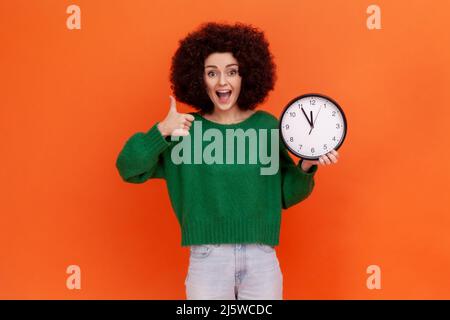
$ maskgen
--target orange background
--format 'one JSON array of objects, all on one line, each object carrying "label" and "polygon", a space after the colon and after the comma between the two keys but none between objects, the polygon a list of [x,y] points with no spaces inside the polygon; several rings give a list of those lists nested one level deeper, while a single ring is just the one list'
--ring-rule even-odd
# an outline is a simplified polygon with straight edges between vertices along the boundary
[{"label": "orange background", "polygon": [[[136,185],[123,183],[115,167],[115,161],[126,139],[136,132],[148,130],[155,122],[163,119],[168,111],[170,89],[169,76],[170,62],[180,39],[206,21],[250,23],[266,32],[277,66],[278,81],[267,102],[259,107],[278,117],[287,102],[299,94],[311,92],[323,93],[337,100],[346,112],[349,128],[339,164],[318,168],[315,190],[307,200],[284,211],[278,255],[284,276],[284,299],[387,299],[450,298],[450,243],[448,139],[449,109],[450,1],[364,1],[236,0],[212,2],[207,0],[61,1],[0,1],[0,6],[0,98],[0,179],[0,298],[47,299],[185,299],[184,281],[188,265],[188,249],[180,247],[181,237],[178,224],[169,202],[165,181],[159,179]],[[67,290],[65,269],[72,264],[81,266],[81,290]],[[366,9],[372,2],[380,6],[382,30],[368,30]],[[75,3],[81,7],[81,30],[68,30],[66,7]],[[368,290],[366,267],[377,264],[381,269],[381,290]],[[194,111],[190,106],[177,104],[181,112]]]}]

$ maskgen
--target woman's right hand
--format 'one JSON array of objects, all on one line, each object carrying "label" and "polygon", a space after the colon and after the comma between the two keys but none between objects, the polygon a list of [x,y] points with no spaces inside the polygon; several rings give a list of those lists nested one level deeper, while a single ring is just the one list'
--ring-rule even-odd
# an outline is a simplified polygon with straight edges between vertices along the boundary
[{"label": "woman's right hand", "polygon": [[194,121],[194,116],[188,114],[178,113],[176,106],[176,101],[174,97],[170,96],[171,101],[169,111],[166,117],[163,121],[159,122],[157,126],[159,130],[164,137],[170,136],[185,136],[189,135],[189,129],[192,125],[192,121]]}]

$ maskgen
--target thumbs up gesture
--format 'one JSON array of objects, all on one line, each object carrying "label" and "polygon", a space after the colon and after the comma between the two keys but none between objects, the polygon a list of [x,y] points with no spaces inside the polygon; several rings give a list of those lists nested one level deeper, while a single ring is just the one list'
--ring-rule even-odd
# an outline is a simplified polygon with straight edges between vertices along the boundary
[{"label": "thumbs up gesture", "polygon": [[159,130],[164,137],[170,136],[185,136],[189,135],[189,129],[192,125],[192,121],[194,121],[194,117],[190,114],[179,113],[176,108],[176,101],[174,97],[170,96],[171,101],[169,111],[166,117],[163,121],[159,122],[157,126]]}]

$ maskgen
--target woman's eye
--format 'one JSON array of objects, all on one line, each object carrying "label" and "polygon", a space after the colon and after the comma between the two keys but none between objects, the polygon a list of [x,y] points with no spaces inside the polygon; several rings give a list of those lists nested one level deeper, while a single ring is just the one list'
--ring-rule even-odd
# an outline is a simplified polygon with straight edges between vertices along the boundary
[{"label": "woman's eye", "polygon": [[[211,71],[206,74],[210,77],[217,75],[216,74],[216,72],[212,71]],[[237,74],[237,70],[232,70],[227,74],[231,75],[235,75]]]}]

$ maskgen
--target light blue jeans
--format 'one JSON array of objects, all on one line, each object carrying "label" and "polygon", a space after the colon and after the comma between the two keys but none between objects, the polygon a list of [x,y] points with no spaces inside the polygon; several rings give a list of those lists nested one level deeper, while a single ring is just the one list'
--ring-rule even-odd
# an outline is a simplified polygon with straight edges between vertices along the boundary
[{"label": "light blue jeans", "polygon": [[280,267],[275,248],[264,244],[209,244],[205,245],[194,245],[190,246],[189,266],[185,282],[187,300],[281,300],[282,299],[283,276]]}]

